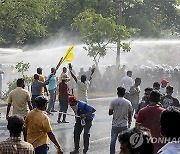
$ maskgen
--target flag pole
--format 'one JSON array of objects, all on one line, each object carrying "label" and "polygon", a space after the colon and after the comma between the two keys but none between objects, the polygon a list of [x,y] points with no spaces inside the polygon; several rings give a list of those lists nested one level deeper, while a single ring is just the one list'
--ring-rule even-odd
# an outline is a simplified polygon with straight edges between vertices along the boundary
[{"label": "flag pole", "polygon": [[57,71],[62,63],[63,58],[62,56],[59,62],[56,67],[56,71]]}]

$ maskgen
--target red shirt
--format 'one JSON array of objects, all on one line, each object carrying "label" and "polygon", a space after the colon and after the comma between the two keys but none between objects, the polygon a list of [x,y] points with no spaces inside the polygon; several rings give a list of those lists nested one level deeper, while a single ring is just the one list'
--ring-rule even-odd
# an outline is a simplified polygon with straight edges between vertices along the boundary
[{"label": "red shirt", "polygon": [[68,99],[69,92],[69,88],[67,84],[63,82],[59,83],[59,98],[60,100],[64,99]]},{"label": "red shirt", "polygon": [[[141,123],[142,126],[147,128],[150,129],[152,137],[157,137],[155,138],[163,137],[160,134],[160,116],[162,112],[162,111],[166,110],[158,105],[150,106],[149,104],[148,106],[141,109],[138,114],[136,121],[137,123]],[[156,152],[165,144],[154,144],[154,152]]]}]

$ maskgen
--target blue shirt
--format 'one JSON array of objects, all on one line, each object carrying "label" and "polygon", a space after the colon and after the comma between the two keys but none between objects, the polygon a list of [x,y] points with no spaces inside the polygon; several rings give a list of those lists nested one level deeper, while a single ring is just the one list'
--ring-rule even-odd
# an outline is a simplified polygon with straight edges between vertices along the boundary
[{"label": "blue shirt", "polygon": [[[52,90],[56,88],[57,86],[56,75],[52,75],[52,76],[49,82],[48,86],[48,90]],[[47,77],[47,81],[48,80],[51,74]]]},{"label": "blue shirt", "polygon": [[[83,101],[78,101],[78,109],[77,113],[80,117],[81,114],[87,114],[87,113],[92,111],[94,108],[90,105]],[[85,120],[92,121],[95,116],[94,112],[93,114],[92,112],[91,114],[87,116]]]}]

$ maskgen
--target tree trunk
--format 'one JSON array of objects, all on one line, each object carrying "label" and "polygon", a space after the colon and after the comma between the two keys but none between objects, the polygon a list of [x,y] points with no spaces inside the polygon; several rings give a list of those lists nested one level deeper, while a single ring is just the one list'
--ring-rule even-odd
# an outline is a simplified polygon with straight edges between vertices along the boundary
[{"label": "tree trunk", "polygon": [[96,58],[94,58],[94,61],[97,68],[98,66],[98,62]]},{"label": "tree trunk", "polygon": [[121,41],[117,42],[117,49],[116,62],[116,66],[119,67],[120,65],[120,42]]},{"label": "tree trunk", "polygon": [[[118,23],[120,25],[124,24],[122,22],[122,5],[123,1],[121,0],[120,0],[118,5],[119,7],[118,13],[119,11],[118,16],[119,14]],[[117,43],[117,51],[116,62],[116,66],[119,67],[120,67],[120,39]]]}]

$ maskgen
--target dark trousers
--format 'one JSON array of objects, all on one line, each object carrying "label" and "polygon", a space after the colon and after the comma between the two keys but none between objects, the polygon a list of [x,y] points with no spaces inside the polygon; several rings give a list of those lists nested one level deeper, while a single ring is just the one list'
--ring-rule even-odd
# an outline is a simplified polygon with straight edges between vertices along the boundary
[{"label": "dark trousers", "polygon": [[92,121],[86,121],[86,123],[83,127],[81,124],[81,120],[78,118],[76,121],[74,128],[74,141],[75,149],[79,150],[77,149],[81,148],[79,147],[80,137],[81,134],[83,129],[84,129],[83,141],[84,145],[84,152],[88,152],[87,151],[89,147],[90,130],[90,129],[92,125]]},{"label": "dark trousers", "polygon": [[35,154],[48,154],[49,146],[46,144],[40,146],[36,148],[35,149]]},{"label": "dark trousers", "polygon": [[[68,99],[62,99],[64,100],[59,100],[59,104],[60,108],[59,112],[62,112],[67,113],[68,107]],[[66,119],[66,114],[63,114],[63,121],[67,120]],[[61,118],[62,113],[59,113],[58,118],[59,121]]]},{"label": "dark trousers", "polygon": [[31,101],[32,103],[33,108],[36,108],[35,98],[40,95],[32,95]]},{"label": "dark trousers", "polygon": [[56,99],[56,87],[55,89],[49,90],[50,97],[48,105],[48,109],[47,110],[51,112],[53,109],[54,111],[54,107]]}]

